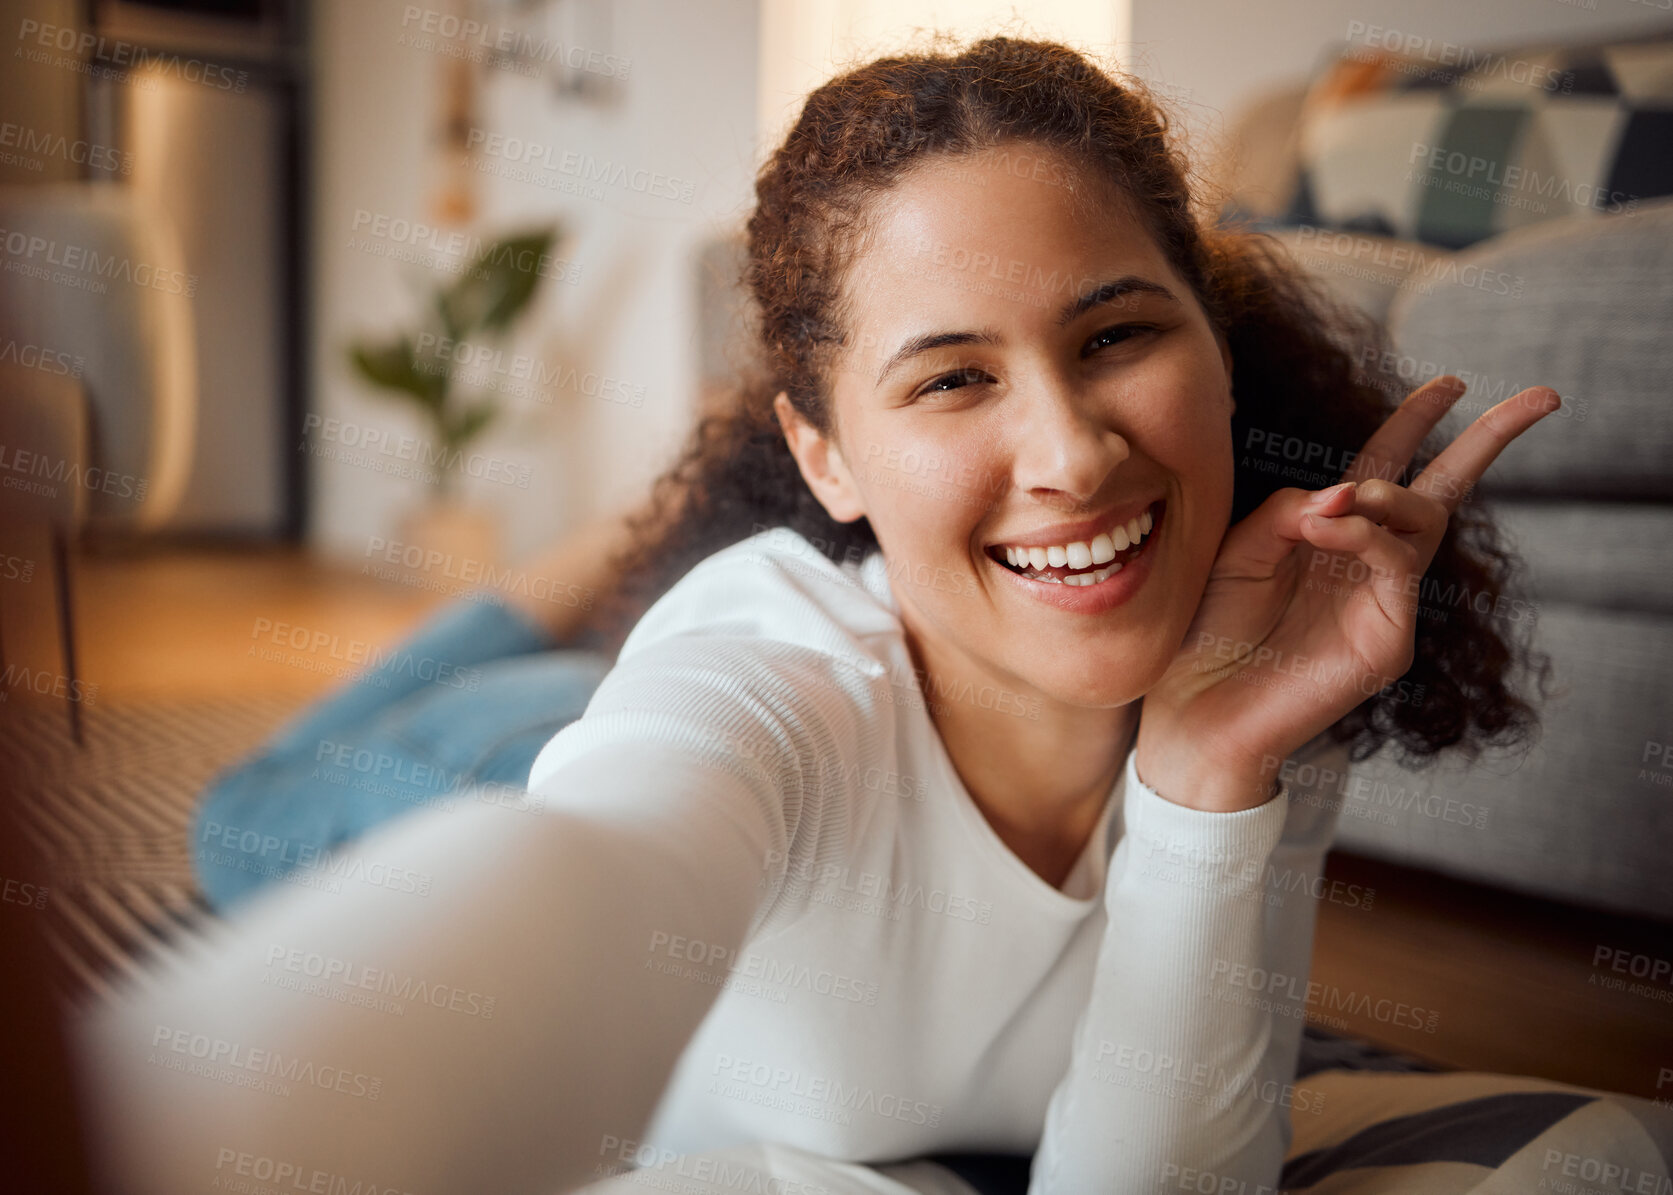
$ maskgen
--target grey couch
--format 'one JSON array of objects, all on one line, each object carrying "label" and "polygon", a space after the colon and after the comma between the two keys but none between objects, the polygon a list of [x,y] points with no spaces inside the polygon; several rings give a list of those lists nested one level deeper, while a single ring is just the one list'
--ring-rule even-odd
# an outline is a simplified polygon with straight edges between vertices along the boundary
[{"label": "grey couch", "polygon": [[1673,199],[1649,199],[1623,214],[1570,215],[1504,232],[1454,252],[1368,233],[1278,226],[1295,161],[1293,128],[1303,88],[1257,100],[1234,125],[1220,174],[1244,215],[1269,216],[1267,228],[1333,291],[1387,324],[1404,384],[1451,372],[1471,386],[1440,430],[1448,439],[1496,400],[1538,383],[1556,388],[1565,405],[1503,452],[1478,491],[1527,565],[1523,593],[1500,616],[1532,620],[1535,646],[1551,656],[1557,691],[1543,709],[1543,737],[1526,756],[1488,755],[1471,767],[1456,760],[1409,772],[1384,753],[1352,771],[1336,843],[1342,849],[1587,907],[1673,921],[1673,593],[1673,393]]}]

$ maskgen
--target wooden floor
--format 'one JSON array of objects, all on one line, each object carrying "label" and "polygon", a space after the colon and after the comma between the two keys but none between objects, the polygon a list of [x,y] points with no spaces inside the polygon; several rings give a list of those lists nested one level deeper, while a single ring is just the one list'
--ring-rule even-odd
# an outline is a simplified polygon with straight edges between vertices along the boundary
[{"label": "wooden floor", "polygon": [[[447,598],[431,592],[377,579],[347,566],[328,566],[297,551],[224,550],[83,558],[77,570],[78,622],[86,671],[112,699],[141,697],[154,692],[186,697],[253,690],[312,697],[337,684],[339,671],[352,671],[355,655],[366,643],[385,644],[401,635]],[[315,650],[269,650],[319,635],[330,636],[330,643]]]},{"label": "wooden floor", "polygon": [[[1610,1090],[1673,1100],[1673,1005],[1607,983],[1634,983],[1607,965],[1614,958],[1673,959],[1673,929],[1665,925],[1598,914],[1336,853],[1328,863],[1331,876],[1376,889],[1372,910],[1321,903],[1309,1017],[1325,1027],[1454,1067],[1535,1075]],[[104,701],[143,701],[149,696],[194,697],[263,692],[305,699],[338,683],[329,663],[354,643],[388,643],[412,626],[446,597],[363,575],[352,567],[330,566],[293,551],[175,550],[84,557],[76,566],[81,671]],[[332,637],[334,647],[296,659],[260,651],[279,625]],[[8,619],[18,606],[8,590]]]},{"label": "wooden floor", "polygon": [[[1315,1003],[1318,1023],[1455,1068],[1531,1075],[1673,1101],[1673,1051],[1673,1004],[1653,997],[1673,994],[1668,983],[1640,983],[1611,969],[1611,961],[1673,960],[1673,927],[1653,921],[1620,917],[1518,895],[1388,863],[1332,852],[1326,873],[1376,890],[1373,911],[1365,912],[1326,902],[1320,909],[1312,978],[1337,1002],[1364,993],[1434,1013],[1434,1030],[1412,1028],[1360,1013],[1329,1011]],[[1629,989],[1636,983],[1649,995],[1610,987],[1612,980]],[[1382,1018],[1418,1018],[1382,1008]]]}]

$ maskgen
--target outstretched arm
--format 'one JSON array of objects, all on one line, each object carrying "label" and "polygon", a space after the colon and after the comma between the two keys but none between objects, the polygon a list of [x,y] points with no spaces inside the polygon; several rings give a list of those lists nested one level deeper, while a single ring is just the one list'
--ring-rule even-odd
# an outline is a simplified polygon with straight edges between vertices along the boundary
[{"label": "outstretched arm", "polygon": [[[536,762],[530,790],[547,803],[533,812],[480,803],[419,813],[371,833],[341,860],[341,891],[295,888],[263,894],[238,917],[155,972],[149,985],[88,1016],[77,1045],[95,1143],[110,1189],[183,1195],[263,1178],[321,1190],[358,1182],[381,1192],[555,1191],[586,1180],[605,1140],[639,1136],[679,1055],[718,991],[653,969],[655,943],[677,934],[736,951],[765,914],[781,873],[846,825],[821,811],[844,800],[838,780],[802,769],[811,736],[853,736],[840,676],[816,675],[820,657],[804,648],[719,636],[677,636],[643,650],[607,676],[586,716],[560,733]],[[763,713],[759,683],[819,695],[783,721]]]}]

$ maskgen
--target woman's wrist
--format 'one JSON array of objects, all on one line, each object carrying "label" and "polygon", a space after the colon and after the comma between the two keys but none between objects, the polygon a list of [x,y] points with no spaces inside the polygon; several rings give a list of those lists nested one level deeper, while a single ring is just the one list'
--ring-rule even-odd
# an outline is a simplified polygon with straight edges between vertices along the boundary
[{"label": "woman's wrist", "polygon": [[1263,762],[1232,764],[1204,756],[1201,752],[1146,741],[1142,733],[1135,748],[1135,768],[1141,782],[1160,796],[1174,804],[1206,812],[1230,813],[1258,807],[1272,800],[1280,790],[1276,768],[1269,763],[1276,757],[1268,755]]}]

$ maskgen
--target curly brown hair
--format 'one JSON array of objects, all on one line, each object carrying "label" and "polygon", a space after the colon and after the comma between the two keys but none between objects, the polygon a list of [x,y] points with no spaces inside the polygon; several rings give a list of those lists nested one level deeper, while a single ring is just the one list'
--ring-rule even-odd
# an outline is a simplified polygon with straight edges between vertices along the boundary
[{"label": "curly brown hair", "polygon": [[[1234,442],[1239,448],[1232,520],[1241,519],[1284,484],[1327,485],[1386,418],[1408,386],[1383,374],[1383,362],[1396,359],[1380,325],[1333,298],[1271,236],[1217,223],[1163,110],[1141,81],[1100,67],[1072,48],[1053,42],[994,36],[957,48],[884,57],[842,74],[811,93],[790,133],[758,173],[744,268],[756,354],[724,406],[701,417],[677,460],[656,482],[649,507],[630,522],[631,542],[612,559],[622,581],[598,612],[603,645],[617,651],[637,616],[702,558],[768,527],[789,526],[837,562],[859,560],[879,546],[866,519],[839,524],[819,504],[798,470],[771,405],[779,390],[816,429],[831,432],[830,362],[846,343],[842,283],[872,201],[927,155],[974,155],[1014,147],[1040,147],[1116,186],[1229,343],[1233,360]],[[1478,501],[1455,513],[1425,577],[1420,617],[1413,665],[1403,678],[1343,717],[1329,732],[1362,761],[1393,739],[1407,763],[1423,764],[1444,749],[1520,745],[1538,728],[1534,706],[1511,686],[1517,672],[1537,672],[1542,697],[1550,664],[1530,651],[1527,628],[1495,617],[1517,568]],[[1255,445],[1305,445],[1304,459],[1336,463],[1303,478],[1277,454],[1242,451]],[[1396,481],[1408,482],[1434,454],[1428,446]]]}]

